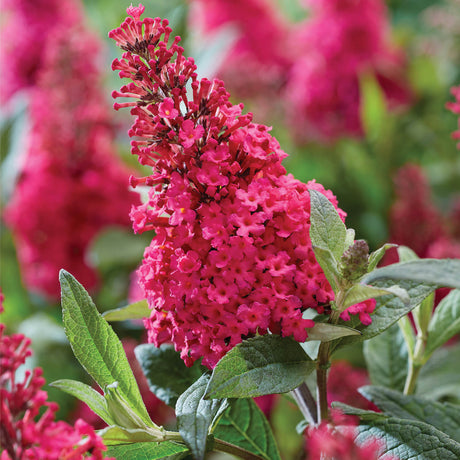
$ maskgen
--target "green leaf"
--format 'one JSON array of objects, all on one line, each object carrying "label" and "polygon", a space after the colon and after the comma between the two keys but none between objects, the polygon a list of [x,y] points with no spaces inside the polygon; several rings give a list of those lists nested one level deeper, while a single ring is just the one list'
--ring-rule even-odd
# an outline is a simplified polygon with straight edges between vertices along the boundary
[{"label": "green leaf", "polygon": [[408,353],[404,337],[399,327],[395,324],[386,330],[381,334],[365,342],[363,350],[371,382],[375,385],[379,385],[402,391],[404,388],[408,367]]},{"label": "green leaf", "polygon": [[125,399],[118,387],[118,382],[114,382],[113,384],[107,385],[104,389],[104,395],[107,402],[108,409],[115,422],[115,424],[125,429],[144,430],[148,431],[153,439],[157,441],[163,441],[163,429],[152,422],[149,424],[145,424],[143,420]]},{"label": "green leaf", "polygon": [[335,401],[331,403],[332,408],[337,408],[345,414],[349,415],[353,415],[358,417],[362,420],[367,421],[372,421],[377,420],[385,416],[381,413],[370,410],[363,409],[354,407],[340,402]]},{"label": "green leaf", "polygon": [[320,192],[310,189],[310,205],[311,203],[310,218],[311,223],[310,232],[310,237],[313,245],[323,249],[329,249],[337,261],[339,261],[344,251],[345,241],[347,237],[347,232],[346,228],[333,204]]},{"label": "green leaf", "polygon": [[355,231],[353,228],[350,228],[346,229],[346,237],[344,245],[344,250],[345,250],[354,243],[355,239]]},{"label": "green leaf", "polygon": [[364,442],[369,438],[375,438],[383,440],[387,447],[380,454],[379,459],[384,459],[387,453],[395,456],[400,460],[458,460],[460,457],[460,444],[441,431],[426,423],[420,421],[401,419],[393,417],[386,417],[382,415],[372,420],[362,421],[358,428],[358,433],[356,440],[358,444]]},{"label": "green leaf", "polygon": [[455,460],[459,458],[460,452],[460,444],[446,434],[427,423],[416,420],[403,419],[394,417],[390,417],[384,414],[355,408],[341,403],[334,403],[332,407],[337,407],[346,414],[358,416],[361,420],[356,438],[358,444],[364,443],[370,438],[376,438],[385,442],[385,447],[378,458],[384,460],[387,454],[394,455],[400,460]]},{"label": "green leaf", "polygon": [[[350,327],[360,330],[362,334],[361,336],[347,337],[339,339],[332,345],[332,351],[340,347],[363,340],[367,340],[381,333],[393,325],[402,317],[422,302],[435,288],[434,286],[427,286],[414,282],[401,280],[399,284],[401,288],[405,289],[408,293],[410,300],[410,304],[404,304],[398,297],[392,296],[383,296],[376,299],[376,307],[374,311],[371,315],[372,323],[367,326],[363,326],[360,322],[357,316],[352,317],[351,320],[344,323]],[[393,281],[377,281],[377,287],[386,288],[393,286]]]},{"label": "green leaf", "polygon": [[369,259],[368,272],[370,272],[374,270],[377,266],[380,261],[383,257],[388,249],[398,246],[395,244],[391,244],[387,243],[369,255]]},{"label": "green leaf", "polygon": [[387,415],[403,419],[415,420],[430,424],[446,434],[456,441],[460,443],[460,406],[447,403],[436,402],[429,399],[418,396],[410,395],[405,395],[397,391],[379,386],[366,386],[359,389],[360,393],[367,399],[372,402]]},{"label": "green leaf", "polygon": [[362,100],[360,108],[361,117],[366,135],[369,138],[376,138],[382,131],[387,111],[384,93],[374,74],[370,72],[365,72],[360,78],[360,91]]},{"label": "green leaf", "polygon": [[402,245],[398,246],[397,250],[400,262],[406,262],[419,259],[418,255],[410,248],[406,246]]},{"label": "green leaf", "polygon": [[290,338],[285,338],[275,335],[265,335],[247,340],[237,345],[222,358],[214,369],[205,395],[206,399],[227,397],[232,398],[244,398],[291,391],[302,383],[310,372],[315,368],[315,364],[306,354],[299,343]]},{"label": "green leaf", "polygon": [[[422,336],[426,335],[433,311],[435,294],[433,293],[423,300],[423,301],[419,306],[412,311],[413,318],[415,322],[417,330]],[[406,262],[416,260],[420,259],[413,250],[408,247],[404,246],[399,246],[397,250],[400,262]]]},{"label": "green leaf", "polygon": [[380,288],[373,286],[358,284],[353,286],[346,292],[343,304],[344,309],[356,304],[372,298],[375,298],[390,294],[398,296],[404,304],[409,304],[410,300],[407,291],[397,286],[390,286],[386,288]]},{"label": "green leaf", "polygon": [[224,413],[217,425],[214,432],[216,438],[238,446],[261,457],[261,459],[270,460],[280,460],[280,455],[268,421],[264,415],[252,399],[238,399],[231,401],[230,406]]},{"label": "green leaf", "polygon": [[59,276],[61,285],[61,300],[63,312],[63,320],[66,333],[76,358],[102,389],[114,382],[118,382],[120,391],[135,411],[147,425],[153,425],[143,402],[135,379],[120,341],[111,327],[100,315],[90,297],[81,284],[70,274],[62,269]]},{"label": "green leaf", "polygon": [[333,291],[336,293],[338,292],[338,280],[340,279],[340,275],[338,269],[337,263],[331,251],[328,249],[323,248],[313,245],[313,249],[315,254],[315,257],[318,263],[321,267]]},{"label": "green leaf", "polygon": [[[421,301],[435,289],[431,286],[427,286],[421,285],[415,282],[401,282],[401,287],[408,292],[411,301],[407,304],[403,303],[398,297],[392,296],[387,296],[376,299],[376,308],[372,315],[372,323],[368,326],[364,327],[362,331],[364,340],[371,338],[379,334],[388,328],[414,308],[421,303]],[[391,287],[392,282],[383,282],[378,286],[385,288]]]},{"label": "green leaf", "polygon": [[200,460],[204,459],[206,448],[206,444],[207,438],[210,433],[214,420],[219,417],[228,406],[227,400],[216,399],[208,400],[203,399],[210,378],[210,374],[204,374],[178,398],[176,406],[177,425],[180,433],[184,441],[190,449],[195,459]]},{"label": "green leaf", "polygon": [[66,379],[61,379],[49,384],[53,387],[57,388],[79,399],[88,405],[89,408],[100,417],[109,425],[114,424],[114,420],[108,411],[107,403],[104,397],[90,386],[78,381]]},{"label": "green leaf", "polygon": [[149,308],[146,300],[142,300],[123,307],[106,311],[102,315],[106,321],[120,321],[138,319],[142,319],[150,316],[151,311]]},{"label": "green leaf", "polygon": [[422,368],[417,380],[416,395],[425,395],[430,398],[436,400],[447,398],[452,398],[460,403],[460,369],[459,365],[460,361],[460,344],[443,347],[435,350],[428,362]]},{"label": "green leaf", "polygon": [[313,327],[308,329],[308,336],[307,341],[320,340],[318,341],[327,342],[341,337],[357,335],[361,335],[361,332],[355,329],[349,327],[337,325],[326,323],[316,323]]},{"label": "green leaf", "polygon": [[460,260],[456,259],[418,259],[394,264],[381,268],[379,268],[364,276],[360,279],[361,284],[374,284],[375,281],[388,279],[393,280],[404,280],[427,284],[433,284],[439,287],[445,287],[460,288]]},{"label": "green leaf", "polygon": [[434,350],[441,346],[456,334],[460,334],[460,290],[457,289],[452,291],[440,302],[435,311],[428,328],[428,337],[425,352],[425,356],[429,357]]},{"label": "green leaf", "polygon": [[408,353],[409,358],[413,361],[413,353],[415,345],[416,336],[411,322],[408,316],[404,316],[398,320],[398,325],[403,335],[405,341],[406,347],[405,347]]},{"label": "green leaf", "polygon": [[98,433],[102,438],[106,446],[140,442],[148,442],[153,443],[159,440],[157,434],[158,433],[150,434],[148,430],[144,429],[131,428],[127,428],[119,426],[110,426],[105,428]]},{"label": "green leaf", "polygon": [[184,445],[168,442],[157,443],[151,442],[139,442],[135,443],[108,446],[106,453],[106,456],[126,460],[156,460],[165,459],[168,457],[178,454],[188,452],[188,448]]},{"label": "green leaf", "polygon": [[432,317],[434,306],[435,297],[435,293],[433,292],[423,300],[421,304],[412,311],[413,318],[416,326],[417,332],[418,333],[423,336],[426,336],[429,325]]},{"label": "green leaf", "polygon": [[196,362],[191,368],[186,367],[178,352],[175,351],[172,345],[162,345],[159,349],[151,344],[143,344],[136,347],[135,352],[136,357],[147,379],[151,391],[161,400],[172,407],[175,407],[178,397],[183,393],[202,375],[204,368]]}]

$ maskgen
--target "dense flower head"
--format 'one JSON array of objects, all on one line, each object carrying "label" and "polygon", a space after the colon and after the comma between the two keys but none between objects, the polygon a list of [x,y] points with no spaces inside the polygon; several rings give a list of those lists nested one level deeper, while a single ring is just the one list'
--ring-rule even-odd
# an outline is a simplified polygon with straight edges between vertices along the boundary
[{"label": "dense flower head", "polygon": [[331,411],[331,422],[323,421],[319,426],[306,428],[306,447],[307,455],[305,460],[398,460],[398,458],[392,455],[381,455],[385,447],[385,442],[375,437],[369,437],[362,443],[356,443],[356,435],[357,420],[355,417],[347,416],[336,410]]},{"label": "dense flower head", "polygon": [[347,0],[319,1],[313,0],[305,2],[311,7],[311,17],[302,23],[292,34],[292,48],[296,50],[296,59],[291,68],[285,90],[288,114],[300,140],[309,140],[314,139],[331,140],[343,135],[358,136],[364,134],[360,112],[361,97],[360,80],[365,74],[372,74],[384,92],[389,108],[408,103],[412,97],[404,77],[404,55],[389,43],[389,27],[385,6],[383,0]]},{"label": "dense flower head", "polygon": [[[451,92],[454,96],[456,100],[452,102],[448,102],[445,106],[455,114],[459,115],[458,120],[458,130],[457,130],[453,133],[452,134],[452,138],[458,140],[460,140],[460,86],[459,86],[451,88]],[[457,148],[460,149],[460,141],[457,145]]]},{"label": "dense flower head", "polygon": [[[313,180],[306,185],[287,174],[280,161],[286,156],[265,126],[251,123],[252,114],[242,115],[242,105],[232,105],[221,80],[196,79],[194,60],[184,57],[177,37],[167,46],[171,30],[164,19],[140,19],[143,7],[130,9],[131,17],[109,34],[125,52],[121,60],[115,59],[112,68],[133,81],[113,93],[114,97],[132,97],[132,102],[116,103],[114,108],[129,107],[136,118],[129,134],[137,139],[132,142],[132,153],[138,156],[140,163],[153,167],[149,177],[131,179],[132,185],[144,184],[150,187],[148,203],[132,207],[131,216],[136,233],[155,229],[156,235],[145,252],[143,262],[137,273],[152,312],[145,322],[151,342],[158,346],[165,342],[173,342],[188,366],[203,356],[203,364],[212,367],[231,348],[244,338],[270,332],[304,341],[313,322],[302,318],[303,311],[312,308],[323,314],[333,298],[333,292],[315,258],[309,237],[310,217],[309,189],[319,190],[337,207],[336,197]],[[343,220],[346,214],[339,209]]]},{"label": "dense flower head", "polygon": [[101,438],[97,436],[92,427],[82,420],[77,420],[74,426],[68,424],[62,421],[54,421],[55,415],[58,408],[57,404],[47,401],[47,394],[42,388],[45,382],[40,368],[25,371],[23,379],[18,379],[17,369],[24,364],[27,357],[31,355],[30,340],[21,334],[5,335],[5,325],[0,324],[0,401],[1,421],[0,432],[1,460],[76,460],[87,458],[98,460],[103,458],[103,451],[106,450]]},{"label": "dense flower head", "polygon": [[139,202],[137,194],[128,191],[127,170],[113,152],[115,133],[110,114],[104,100],[97,64],[99,41],[78,22],[82,19],[77,17],[71,26],[66,20],[61,27],[54,25],[52,32],[53,40],[48,41],[41,58],[41,67],[35,78],[35,84],[30,90],[29,114],[30,124],[24,164],[10,202],[5,211],[5,219],[14,234],[23,279],[28,288],[51,298],[59,298],[58,272],[63,267],[75,276],[90,290],[97,284],[97,273],[88,263],[86,254],[89,244],[100,230],[111,225],[129,226],[128,214],[131,204]]}]

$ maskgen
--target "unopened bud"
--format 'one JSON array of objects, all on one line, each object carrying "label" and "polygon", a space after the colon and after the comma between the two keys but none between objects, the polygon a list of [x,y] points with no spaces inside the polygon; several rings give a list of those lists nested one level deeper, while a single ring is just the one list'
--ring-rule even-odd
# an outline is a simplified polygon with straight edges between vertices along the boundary
[{"label": "unopened bud", "polygon": [[355,280],[367,272],[369,261],[369,246],[365,240],[356,240],[343,254],[341,258],[340,265],[342,276],[346,279],[351,281]]}]

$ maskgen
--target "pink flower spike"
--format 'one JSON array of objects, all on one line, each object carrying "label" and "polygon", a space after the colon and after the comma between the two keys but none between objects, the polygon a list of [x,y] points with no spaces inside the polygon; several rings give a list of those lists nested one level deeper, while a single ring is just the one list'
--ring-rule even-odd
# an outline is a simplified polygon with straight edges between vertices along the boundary
[{"label": "pink flower spike", "polygon": [[159,104],[158,113],[160,117],[168,119],[172,119],[176,118],[179,114],[178,110],[174,108],[174,102],[172,98],[165,98],[163,102]]},{"label": "pink flower spike", "polygon": [[195,126],[194,122],[191,120],[185,120],[183,123],[179,133],[179,138],[182,142],[182,144],[185,148],[189,148],[194,144],[196,140],[200,139],[204,135],[204,130],[203,126],[199,125]]},{"label": "pink flower spike", "polygon": [[145,7],[141,4],[140,3],[138,7],[133,7],[132,3],[127,9],[127,14],[133,17],[134,20],[139,21],[140,19],[140,17],[143,13],[145,9]]},{"label": "pink flower spike", "polygon": [[[126,52],[113,65],[122,78],[130,78],[132,82],[123,87],[131,94],[138,94],[137,106],[130,110],[136,121],[128,134],[139,138],[132,145],[132,153],[138,157],[141,164],[151,167],[152,171],[146,186],[150,188],[148,202],[133,208],[131,215],[136,232],[155,230],[155,235],[145,252],[142,264],[138,271],[141,288],[152,312],[144,323],[148,331],[148,339],[157,346],[171,341],[188,367],[201,356],[203,365],[212,367],[236,344],[249,337],[270,332],[304,341],[313,322],[302,319],[302,313],[310,307],[323,314],[335,295],[315,258],[309,237],[310,219],[309,187],[319,191],[338,209],[337,201],[332,193],[313,181],[305,185],[287,173],[281,162],[286,156],[268,127],[252,123],[252,115],[242,115],[242,105],[233,105],[221,80],[198,79],[194,60],[185,57],[177,39],[168,46],[169,29],[165,21],[144,19],[142,26],[128,19],[110,35]],[[360,314],[366,322],[367,308]],[[346,214],[338,208],[342,220]]]}]

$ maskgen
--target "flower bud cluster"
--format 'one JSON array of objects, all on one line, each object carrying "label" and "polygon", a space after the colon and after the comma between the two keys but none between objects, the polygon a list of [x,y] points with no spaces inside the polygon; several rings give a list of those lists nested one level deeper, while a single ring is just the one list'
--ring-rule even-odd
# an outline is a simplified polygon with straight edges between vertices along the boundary
[{"label": "flower bud cluster", "polygon": [[[321,191],[337,208],[337,199],[314,180],[305,185],[287,174],[280,161],[286,156],[265,126],[251,123],[252,114],[242,115],[242,105],[232,105],[222,82],[218,80],[196,79],[194,60],[184,57],[177,37],[168,44],[171,31],[166,20],[140,18],[144,7],[127,9],[130,15],[119,28],[109,34],[125,52],[121,60],[115,59],[112,68],[131,81],[112,96],[132,98],[130,102],[115,103],[115,108],[129,107],[136,118],[129,135],[136,138],[132,143],[132,153],[138,156],[140,163],[152,167],[152,174],[143,178],[131,178],[132,185],[142,184],[149,187],[149,198],[145,204],[133,208],[131,215],[136,233],[155,229],[156,235],[145,252],[143,262],[137,274],[152,312],[145,322],[150,341],[158,345],[172,341],[188,366],[202,356],[204,365],[212,368],[226,352],[245,338],[270,332],[304,341],[313,322],[302,318],[304,309],[313,308],[321,314],[333,298],[332,290],[315,258],[309,237],[310,217],[309,188]],[[338,209],[342,220],[346,214]]]},{"label": "flower bud cluster", "polygon": [[366,273],[369,263],[369,246],[365,240],[356,240],[343,254],[340,261],[342,276],[347,280],[354,281]]}]

